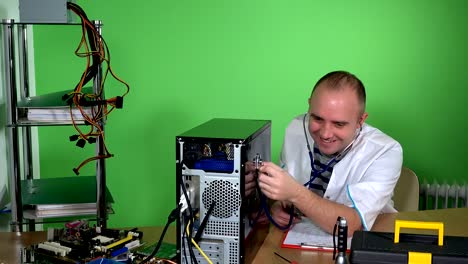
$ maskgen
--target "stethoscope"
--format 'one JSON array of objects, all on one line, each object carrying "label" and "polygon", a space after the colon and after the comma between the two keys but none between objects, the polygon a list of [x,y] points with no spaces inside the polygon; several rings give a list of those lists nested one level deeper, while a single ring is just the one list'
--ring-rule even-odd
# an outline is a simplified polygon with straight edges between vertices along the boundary
[{"label": "stethoscope", "polygon": [[308,138],[306,127],[306,118],[308,115],[308,113],[306,113],[303,118],[303,126],[304,134],[305,138],[311,165],[311,172],[309,180],[306,183],[302,184],[310,189],[311,189],[312,185],[312,184],[316,178],[324,172],[326,171],[338,160],[351,148],[353,144],[360,134],[360,133],[362,129],[362,125],[356,134],[355,138],[351,141],[349,145],[337,155],[327,162],[327,163],[321,170],[317,169],[314,165],[314,159],[312,151],[309,143]]}]

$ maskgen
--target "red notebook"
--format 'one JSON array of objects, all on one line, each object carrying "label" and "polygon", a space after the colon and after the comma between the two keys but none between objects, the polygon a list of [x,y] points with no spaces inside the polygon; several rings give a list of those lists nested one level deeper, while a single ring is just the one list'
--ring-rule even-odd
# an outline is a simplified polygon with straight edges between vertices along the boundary
[{"label": "red notebook", "polygon": [[[306,250],[318,250],[333,251],[333,236],[320,228],[308,219],[304,217],[301,222],[296,224],[289,230],[285,234],[282,243],[281,248],[290,248]],[[348,251],[351,244],[351,238],[348,238],[347,245]]]}]

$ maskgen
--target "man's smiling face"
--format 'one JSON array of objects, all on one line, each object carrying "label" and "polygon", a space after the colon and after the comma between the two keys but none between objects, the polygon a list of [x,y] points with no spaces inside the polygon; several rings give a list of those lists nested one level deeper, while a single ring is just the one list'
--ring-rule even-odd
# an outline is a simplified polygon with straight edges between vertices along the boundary
[{"label": "man's smiling face", "polygon": [[357,134],[360,127],[364,122],[367,117],[367,113],[363,113],[362,107],[359,102],[355,91],[347,86],[340,89],[327,89],[326,84],[322,84],[316,88],[309,100],[309,112],[310,118],[309,127],[309,131],[314,141],[317,145],[322,154],[329,155],[337,154],[344,150],[353,140]]}]

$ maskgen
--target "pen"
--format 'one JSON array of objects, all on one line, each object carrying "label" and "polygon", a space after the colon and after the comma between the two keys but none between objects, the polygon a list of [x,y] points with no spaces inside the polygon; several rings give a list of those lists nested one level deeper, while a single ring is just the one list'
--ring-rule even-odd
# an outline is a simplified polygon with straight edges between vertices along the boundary
[{"label": "pen", "polygon": [[291,261],[277,253],[278,252],[274,252],[274,254],[281,258],[289,263],[294,264],[299,264],[295,261]]}]

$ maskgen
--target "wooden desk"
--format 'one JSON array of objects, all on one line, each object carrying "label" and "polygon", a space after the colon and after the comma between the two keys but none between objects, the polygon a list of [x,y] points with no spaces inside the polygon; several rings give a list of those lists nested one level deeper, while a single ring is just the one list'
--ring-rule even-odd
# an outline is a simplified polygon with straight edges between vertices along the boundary
[{"label": "wooden desk", "polygon": [[[397,213],[391,214],[383,214],[378,217],[372,231],[393,232],[395,219],[427,221],[440,221],[445,223],[445,235],[454,236],[468,236],[468,208],[460,208],[456,209],[447,209]],[[253,263],[264,264],[262,263],[285,264],[285,261],[274,255],[275,251],[291,260],[295,260],[299,263],[333,263],[331,252],[313,251],[307,251],[295,249],[285,249],[280,247],[283,232],[276,228],[272,227],[262,245],[253,259]],[[20,251],[22,248],[42,242],[46,240],[46,231],[40,231],[38,232],[25,232],[21,233],[11,232],[0,232],[0,264],[15,264],[19,263]],[[149,243],[157,242],[162,230],[162,227],[144,227],[139,229],[144,235],[143,240]],[[173,225],[166,234],[165,242],[176,243],[176,231]],[[417,233],[418,229],[411,232]]]},{"label": "wooden desk", "polygon": [[[468,236],[468,208],[459,208],[455,209],[450,209],[432,210],[412,212],[405,212],[379,215],[371,231],[388,232],[394,232],[394,225],[395,219],[422,221],[439,221],[444,222],[445,235],[452,236]],[[290,260],[296,260],[299,264],[306,263],[335,263],[332,259],[332,252],[280,248],[280,244],[283,236],[282,230],[272,227],[262,246],[254,258],[253,263],[260,264],[264,263],[281,264],[287,263],[273,253],[276,252]],[[411,230],[411,233],[429,233],[422,230]]]}]

